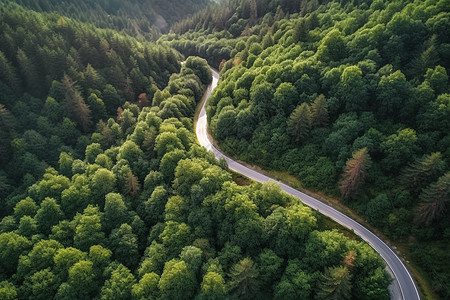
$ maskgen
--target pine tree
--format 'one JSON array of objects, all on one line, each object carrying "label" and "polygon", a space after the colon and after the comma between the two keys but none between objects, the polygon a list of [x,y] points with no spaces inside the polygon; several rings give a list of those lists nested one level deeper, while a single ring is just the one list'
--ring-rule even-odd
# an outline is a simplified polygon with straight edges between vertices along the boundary
[{"label": "pine tree", "polygon": [[426,224],[424,225],[429,226],[435,222],[440,220],[445,215],[448,205],[450,201],[450,171],[443,176],[439,178],[437,182],[431,184],[426,188],[423,191],[420,196],[420,199],[422,202],[418,209],[416,217],[416,221],[421,224]]},{"label": "pine tree", "polygon": [[400,183],[415,194],[418,195],[424,187],[428,186],[432,182],[437,180],[439,176],[442,176],[445,170],[446,166],[445,161],[444,161],[440,152],[436,152],[428,155],[424,155],[421,159],[417,159],[411,164],[402,171],[400,177]]},{"label": "pine tree", "polygon": [[320,279],[319,285],[319,289],[317,293],[317,299],[334,299],[338,300],[351,298],[351,275],[346,267],[341,266],[339,267],[333,267],[327,268],[325,272]]},{"label": "pine tree", "polygon": [[100,90],[103,89],[104,85],[104,80],[97,70],[94,69],[90,63],[88,63],[84,72],[84,76],[85,86],[88,87]]},{"label": "pine tree", "polygon": [[14,127],[14,125],[15,121],[13,116],[9,111],[4,105],[0,104],[0,127],[1,129],[6,131]]},{"label": "pine tree", "polygon": [[126,179],[126,187],[125,185],[126,193],[129,195],[134,199],[137,196],[140,189],[140,187],[138,179],[132,172],[129,172]]},{"label": "pine tree", "polygon": [[307,137],[311,129],[311,113],[310,108],[307,103],[303,103],[297,107],[292,113],[287,123],[287,129],[289,134],[298,142]]},{"label": "pine tree", "polygon": [[349,198],[358,192],[365,180],[366,175],[371,163],[371,160],[366,147],[357,151],[353,154],[352,158],[347,161],[346,165],[340,184],[340,189],[342,197],[345,199]]},{"label": "pine tree", "polygon": [[233,266],[230,272],[231,281],[230,284],[230,288],[240,297],[248,297],[255,294],[258,290],[260,284],[258,279],[259,273],[256,266],[250,258],[245,258]]},{"label": "pine tree", "polygon": [[13,67],[6,57],[2,51],[0,51],[0,79],[9,85],[13,91],[18,92],[20,89],[20,84]]},{"label": "pine tree", "polygon": [[312,128],[315,128],[327,126],[329,122],[329,115],[326,101],[325,96],[322,94],[316,98],[311,107],[311,122]]},{"label": "pine tree", "polygon": [[89,109],[81,95],[81,94],[74,82],[70,78],[67,74],[64,74],[63,80],[63,84],[65,88],[65,102],[67,111],[71,114],[83,131],[88,131],[92,124],[91,115],[90,109]]},{"label": "pine tree", "polygon": [[19,64],[22,75],[28,91],[35,95],[40,93],[40,87],[39,76],[35,66],[32,61],[26,54],[22,49],[18,49],[17,54],[17,60]]}]

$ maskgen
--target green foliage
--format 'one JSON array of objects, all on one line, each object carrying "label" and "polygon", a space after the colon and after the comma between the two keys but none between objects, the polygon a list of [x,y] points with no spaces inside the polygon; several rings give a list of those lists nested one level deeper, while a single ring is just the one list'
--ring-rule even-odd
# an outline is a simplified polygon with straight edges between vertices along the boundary
[{"label": "green foliage", "polygon": [[[123,29],[137,36],[147,35],[156,37],[158,30],[142,19],[138,21],[125,18],[123,14],[130,11],[130,5],[125,10],[123,4],[113,4],[103,1],[86,1],[74,3],[55,1],[12,1],[4,0],[1,4],[1,17],[4,22],[1,39],[7,41],[0,46],[0,53],[2,98],[0,102],[0,116],[1,137],[4,142],[0,148],[2,167],[17,188],[21,183],[27,172],[36,178],[41,176],[47,165],[57,166],[60,152],[69,153],[77,158],[85,152],[84,146],[92,143],[86,139],[95,129],[94,123],[116,115],[118,107],[124,104],[125,99],[138,103],[137,95],[148,92],[150,98],[156,89],[165,87],[171,74],[179,70],[179,54],[170,48],[135,39],[122,33],[96,28],[91,25],[79,22],[89,20],[102,26]],[[98,135],[102,145],[112,146],[112,127]],[[142,15],[144,11],[138,9],[145,4],[134,2],[133,9]],[[67,176],[71,175],[67,165],[61,167],[61,173]],[[65,15],[81,18],[77,21],[57,15],[55,11]],[[38,11],[54,12],[43,14],[25,9],[25,7]],[[154,9],[145,9],[155,18]],[[178,3],[171,7],[178,10]],[[87,157],[89,162],[96,157]],[[105,5],[111,8],[105,11]]]},{"label": "green foliage", "polygon": [[212,299],[217,300],[225,298],[226,292],[226,287],[224,278],[218,272],[210,271],[204,275],[203,280],[201,284],[201,292],[199,295],[199,299]]},{"label": "green foliage", "polygon": [[58,285],[58,278],[51,272],[50,268],[46,268],[35,273],[30,277],[26,278],[23,287],[22,293],[31,299],[48,299],[53,297],[56,292]]},{"label": "green foliage", "polygon": [[[324,243],[314,248],[313,230],[319,234],[325,232],[318,215],[295,199],[285,194],[275,182],[242,186],[235,184],[223,161],[218,163],[212,154],[195,144],[192,119],[195,109],[211,79],[211,72],[204,59],[188,57],[178,74],[180,55],[167,47],[136,40],[113,31],[100,30],[54,14],[45,15],[29,12],[2,2],[0,12],[6,21],[1,34],[0,62],[6,69],[0,72],[0,90],[6,81],[11,92],[1,93],[0,101],[21,124],[17,132],[6,125],[11,157],[8,172],[0,172],[1,198],[8,206],[2,209],[0,278],[0,291],[17,298],[93,299],[221,299],[233,297],[274,298],[286,295],[299,298],[316,297],[321,270],[342,265],[342,257],[351,250],[357,253],[353,268],[349,268],[352,295],[358,293],[353,286],[373,287],[382,294],[386,290],[387,282],[374,275],[383,265],[371,248],[343,237],[332,237],[347,247],[338,253],[320,253],[320,261],[314,256],[322,250]],[[328,133],[327,120],[332,123],[338,109],[329,95],[317,96],[319,79],[311,64],[297,65],[296,73],[306,74],[298,81],[289,69],[302,47],[292,47],[291,60],[272,69],[245,75],[246,67],[263,66],[261,55],[269,55],[258,37],[243,37],[228,43],[226,34],[219,39],[214,34],[197,46],[216,59],[228,56],[236,44],[241,62],[239,74],[229,74],[234,81],[216,92],[210,109],[224,116],[214,121],[223,131],[225,141],[232,137],[226,127],[237,127],[235,132],[250,141],[259,121],[276,117],[272,124],[257,132],[261,142],[281,151],[269,151],[270,159],[289,148],[291,141],[286,131],[287,117],[297,104],[315,102],[311,106],[311,130]],[[228,26],[236,34],[250,35],[266,8],[261,1],[246,1],[235,17],[249,17]],[[366,115],[349,115],[336,125],[349,140],[356,138],[352,131],[359,126],[374,126],[375,121]],[[335,170],[334,161],[322,159],[325,154],[311,156],[307,147],[303,155],[291,155],[296,159],[318,161],[324,178]],[[271,44],[274,48],[281,39],[286,45],[295,38],[292,32],[283,37],[273,31]],[[87,105],[97,126],[82,127],[88,120]],[[268,14],[263,24],[280,30]],[[7,196],[16,182],[21,186],[12,196]],[[292,13],[295,9],[283,1],[283,9]],[[49,168],[39,160],[45,160],[60,170]],[[270,31],[268,27],[257,33],[263,37]],[[223,70],[232,70],[232,63],[224,63]],[[31,173],[21,183],[23,172]],[[357,274],[372,281],[358,280]],[[295,266],[285,271],[292,260]],[[283,14],[280,10],[275,18],[280,19]],[[53,7],[53,1],[47,1],[48,7]],[[192,39],[202,38],[197,32]],[[210,38],[218,42],[208,45]],[[174,36],[169,34],[163,44]],[[152,101],[154,107],[145,107]]]},{"label": "green foliage", "polygon": [[310,108],[307,103],[303,103],[297,107],[291,114],[288,121],[287,126],[288,133],[292,136],[294,140],[300,143],[303,140],[308,137],[311,127],[311,113]]},{"label": "green foliage", "polygon": [[155,272],[153,273],[161,274],[165,262],[167,258],[167,249],[161,244],[156,243],[158,242],[153,241],[151,245],[147,248],[145,254],[138,270],[139,277],[143,277],[146,273],[150,273]]},{"label": "green foliage", "polygon": [[[214,64],[221,62],[221,79],[207,106],[210,129],[224,151],[234,157],[270,170],[288,172],[298,178],[304,188],[336,196],[353,199],[345,203],[385,233],[400,241],[414,236],[415,241],[408,246],[412,248],[437,240],[435,248],[446,252],[447,204],[445,192],[437,192],[438,181],[448,172],[450,158],[448,133],[450,129],[449,116],[448,39],[444,33],[448,27],[448,9],[440,2],[353,3],[333,1],[242,1],[207,9],[173,26],[175,34],[160,39],[184,52],[200,54]],[[284,254],[298,242],[288,238],[282,220],[284,212],[275,207],[263,213],[271,247]],[[427,271],[441,298],[449,295],[440,278],[447,278],[448,271],[434,268]],[[351,155],[367,147],[358,164]],[[232,48],[220,57],[214,48],[222,46]],[[212,45],[209,54],[202,45],[203,41]],[[441,179],[440,190],[445,191],[445,180]],[[412,215],[416,215],[416,223],[411,225]],[[423,269],[431,264],[422,260]],[[252,12],[251,6],[256,7],[256,16]],[[386,296],[376,293],[368,297]],[[221,12],[214,14],[213,9]]]},{"label": "green foliage", "polygon": [[102,230],[101,217],[98,207],[88,205],[88,207],[84,210],[83,214],[78,214],[74,219],[74,241],[74,245],[79,249],[86,251],[93,245],[100,244],[103,242],[105,235]]},{"label": "green foliage", "polygon": [[[53,267],[54,263],[53,258],[60,248],[64,247],[58,242],[54,240],[42,240],[33,245],[32,250],[25,255],[20,255],[19,262],[17,268],[17,274],[21,280],[26,277],[29,278],[33,274],[41,270]],[[49,276],[53,277],[53,274],[49,274]]]},{"label": "green foliage", "polygon": [[119,266],[112,271],[110,279],[106,281],[101,290],[101,299],[131,299],[132,288],[136,281],[134,277],[131,273],[129,269],[124,266],[120,264]]},{"label": "green foliage", "polygon": [[68,271],[72,268],[73,265],[82,260],[84,260],[87,258],[87,254],[77,249],[72,247],[62,248],[57,251],[53,258],[55,265],[55,272],[59,273],[61,277],[65,279],[69,275]]},{"label": "green foliage", "polygon": [[125,223],[128,219],[128,213],[127,208],[124,203],[120,194],[112,193],[108,193],[105,198],[105,205],[103,219],[103,223],[106,230],[109,231],[116,227],[118,223],[121,224]]},{"label": "green foliage", "polygon": [[274,299],[306,299],[310,297],[311,293],[311,276],[303,270],[301,268],[299,260],[295,259],[289,261],[280,282],[275,285],[274,290]]},{"label": "green foliage", "polygon": [[174,256],[179,253],[182,249],[184,245],[188,245],[190,240],[192,239],[191,228],[185,223],[180,223],[173,221],[167,221],[164,229],[160,236],[164,246],[168,249],[169,256]]},{"label": "green foliage", "polygon": [[418,211],[417,218],[418,222],[429,226],[434,222],[438,221],[446,215],[446,213],[450,198],[450,172],[448,172],[442,176],[435,182],[431,184],[423,190],[420,196],[421,204]]},{"label": "green foliage", "polygon": [[42,202],[39,209],[36,213],[35,218],[37,225],[40,231],[45,234],[49,234],[52,226],[57,224],[63,217],[63,214],[61,210],[59,205],[57,204],[55,199],[49,198],[45,198]]},{"label": "green foliage", "polygon": [[92,262],[88,260],[80,260],[70,267],[68,274],[68,283],[72,288],[77,298],[89,298],[98,288],[96,284],[96,275],[94,271],[94,267]]},{"label": "green foliage", "polygon": [[259,276],[259,272],[256,266],[250,258],[245,258],[232,267],[230,274],[231,282],[230,280],[229,286],[230,290],[239,297],[244,298],[248,298],[255,295],[259,288],[260,283],[258,278]]},{"label": "green foliage", "polygon": [[13,232],[7,233],[0,233],[0,245],[1,261],[0,259],[2,269],[5,275],[9,275],[13,274],[16,269],[19,257],[24,251],[29,249],[32,245],[28,239]]},{"label": "green foliage", "polygon": [[198,248],[194,246],[186,246],[188,247],[184,247],[180,254],[180,259],[184,261],[187,264],[189,268],[195,272],[200,268],[202,261],[202,251]]},{"label": "green foliage", "polygon": [[158,285],[161,292],[161,299],[190,299],[194,294],[196,287],[196,281],[195,276],[192,271],[190,271],[186,263],[183,261],[172,259],[166,263]]},{"label": "green foliage", "polygon": [[[80,20],[84,22],[92,23],[101,28],[110,28],[119,31],[123,30],[128,34],[149,39],[155,39],[163,32],[167,31],[170,25],[184,17],[197,11],[205,7],[209,1],[192,1],[182,2],[173,0],[163,3],[156,1],[152,1],[148,3],[144,3],[132,0],[126,3],[102,1],[102,0],[95,1],[83,0],[75,4],[67,1],[41,1],[21,0],[15,2],[31,9],[42,12],[56,12],[62,15]],[[66,19],[60,18],[57,23],[61,26],[67,26]],[[72,9],[66,9],[70,3]]]},{"label": "green foliage", "polygon": [[327,268],[321,279],[319,286],[318,299],[351,299],[351,283],[350,281],[351,275],[346,267],[335,267],[333,268]]},{"label": "green foliage", "polygon": [[347,53],[347,48],[342,34],[339,30],[335,29],[329,32],[322,40],[320,45],[317,50],[317,58],[322,61],[328,62],[329,61],[336,61],[341,59],[345,57]]},{"label": "green foliage", "polygon": [[34,216],[38,210],[38,207],[34,201],[29,197],[19,201],[14,208],[14,216],[18,219],[22,218],[24,216],[29,216],[34,217]]},{"label": "green foliage", "polygon": [[131,269],[135,268],[137,264],[138,252],[137,236],[133,233],[130,225],[126,224],[122,224],[119,228],[113,230],[109,237],[109,242],[110,248],[114,249],[113,253],[113,257],[120,262]]},{"label": "green foliage", "polygon": [[3,299],[8,300],[12,300],[17,299],[18,295],[16,287],[11,283],[8,281],[1,281],[0,284],[0,297]]},{"label": "green foliage", "polygon": [[158,284],[160,278],[157,274],[153,273],[146,273],[142,278],[137,284],[133,285],[132,292],[132,298],[135,299],[158,299],[159,295]]}]

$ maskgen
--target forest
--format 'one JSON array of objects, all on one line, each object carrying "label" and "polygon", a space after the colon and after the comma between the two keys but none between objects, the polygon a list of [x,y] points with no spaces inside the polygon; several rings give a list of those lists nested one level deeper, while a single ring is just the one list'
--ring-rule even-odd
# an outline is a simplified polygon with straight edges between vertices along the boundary
[{"label": "forest", "polygon": [[210,2],[209,0],[148,0],[144,1],[138,0],[129,0],[125,1],[115,0],[79,0],[75,1],[65,0],[1,0],[0,2],[14,2],[29,9],[39,12],[56,12],[62,16],[73,18],[83,22],[91,23],[100,28],[107,28],[125,32],[130,35],[144,38],[148,40],[156,40],[163,33],[167,32],[172,24],[178,20],[199,10],[206,7]]},{"label": "forest", "polygon": [[348,206],[401,247],[413,262],[414,269],[432,283],[426,297],[450,299],[450,222],[449,208],[450,196],[450,91],[448,74],[450,63],[450,7],[448,1],[429,0],[425,1],[286,1],[248,0],[244,1],[229,1],[230,9],[206,9],[174,25],[170,34],[160,38],[162,42],[182,52],[202,56],[221,70],[221,79],[208,104],[208,116],[212,134],[224,151],[236,158],[272,171],[287,172],[295,176],[303,189],[324,194]]},{"label": "forest", "polygon": [[[385,263],[369,245],[282,191],[276,182],[237,184],[224,161],[217,161],[214,156],[196,143],[193,125],[195,110],[211,80],[211,70],[204,58],[184,56],[164,42],[151,43],[112,29],[102,29],[56,13],[35,12],[13,3],[0,2],[0,140],[0,217],[0,299],[249,299],[388,299],[391,278],[385,270]],[[240,42],[230,42],[230,47],[238,47]]]}]

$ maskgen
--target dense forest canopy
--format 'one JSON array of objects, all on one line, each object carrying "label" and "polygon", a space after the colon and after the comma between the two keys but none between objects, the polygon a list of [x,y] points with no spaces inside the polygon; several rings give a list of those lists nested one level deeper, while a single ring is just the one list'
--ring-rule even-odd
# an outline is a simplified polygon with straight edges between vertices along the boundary
[{"label": "dense forest canopy", "polygon": [[[53,14],[41,14],[24,10],[13,4],[0,7],[0,38],[2,42],[0,46],[0,121],[0,136],[2,140],[0,144],[0,194],[2,198],[22,184],[26,186],[35,179],[41,178],[47,166],[56,166],[61,151],[76,153],[77,157],[84,153],[90,135],[99,126],[106,130],[107,124],[103,122],[97,123],[117,114],[117,109],[127,101],[143,105],[151,101],[155,92],[166,87],[170,75],[180,69],[180,54],[170,48],[146,42],[140,42],[130,37],[111,30],[101,30],[88,25]],[[121,136],[111,134],[103,144],[110,144]]]},{"label": "dense forest canopy", "polygon": [[[15,0],[14,2],[32,10],[39,12],[56,12],[63,16],[74,18],[80,21],[91,23],[100,28],[108,28],[126,32],[126,33],[136,37],[141,36],[151,40],[157,39],[162,32],[166,32],[174,22],[179,21],[187,16],[196,12],[209,4],[210,0],[129,0],[125,1],[115,0],[79,0],[75,1],[67,0]],[[0,2],[7,2],[11,0],[3,0]]]},{"label": "dense forest canopy", "polygon": [[196,54],[206,58],[212,64],[221,68],[221,80],[209,103],[208,115],[212,132],[222,149],[240,159],[272,170],[287,171],[296,176],[304,188],[339,198],[392,239],[405,241],[414,260],[431,277],[434,291],[442,298],[450,297],[449,281],[450,197],[450,90],[448,73],[450,65],[450,7],[448,1],[287,1],[246,0],[229,2],[230,9],[217,10],[210,7],[174,25],[171,34],[161,38],[161,42],[174,47],[183,53]]},{"label": "dense forest canopy", "polygon": [[264,298],[287,299],[389,299],[388,286],[392,278],[385,272],[385,264],[369,245],[337,229],[336,224],[302,204],[300,200],[284,193],[277,183],[237,185],[225,162],[216,160],[213,155],[195,143],[193,120],[195,110],[211,80],[211,71],[205,59],[183,56],[168,46],[140,41],[122,33],[98,28],[60,15],[34,12],[11,3],[0,3],[0,115],[1,137],[0,204],[0,299],[213,299]]}]

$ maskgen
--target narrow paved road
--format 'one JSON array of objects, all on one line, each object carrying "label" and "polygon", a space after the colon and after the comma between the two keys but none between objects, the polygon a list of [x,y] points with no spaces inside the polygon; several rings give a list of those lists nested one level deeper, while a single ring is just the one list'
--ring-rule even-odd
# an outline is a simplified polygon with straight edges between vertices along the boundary
[{"label": "narrow paved road", "polygon": [[[300,198],[303,203],[329,217],[338,223],[352,230],[359,236],[371,245],[372,248],[385,260],[396,280],[400,289],[401,297],[405,300],[419,300],[420,297],[415,284],[409,272],[398,256],[381,240],[377,236],[360,224],[342,213],[318,200],[291,187],[283,183],[279,182],[282,189],[290,194]],[[224,158],[228,164],[229,168],[253,180],[260,182],[264,182],[270,180],[278,181],[245,166],[235,161],[228,157],[213,146],[207,133],[207,120],[205,104],[213,89],[218,85],[219,73],[212,69],[213,75],[213,82],[206,92],[206,96],[197,120],[196,131],[197,138],[200,144],[210,151],[212,151],[217,159]],[[391,298],[397,299],[399,297],[391,294]]]}]

